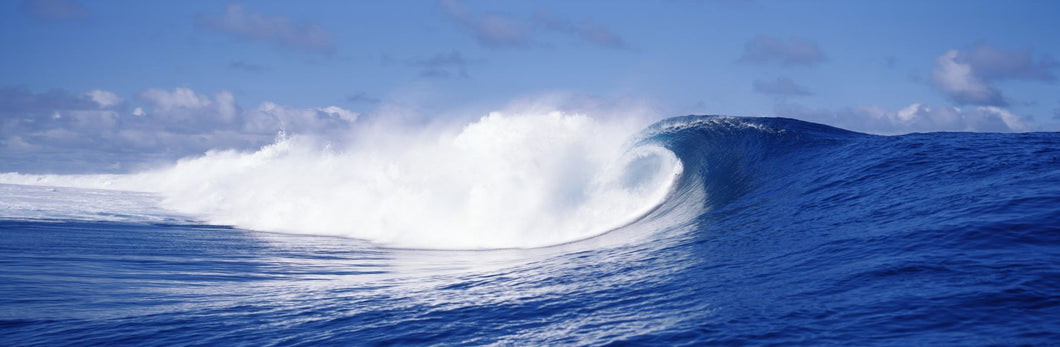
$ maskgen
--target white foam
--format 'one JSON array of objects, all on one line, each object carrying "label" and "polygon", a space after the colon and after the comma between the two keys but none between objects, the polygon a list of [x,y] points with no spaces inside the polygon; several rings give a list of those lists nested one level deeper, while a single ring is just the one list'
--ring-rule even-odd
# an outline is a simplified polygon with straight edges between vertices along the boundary
[{"label": "white foam", "polygon": [[462,126],[415,129],[381,126],[364,126],[341,146],[329,145],[308,135],[284,138],[255,152],[213,151],[201,157],[183,159],[170,168],[130,175],[46,176],[2,174],[0,183],[64,185],[154,192],[163,196],[162,206],[216,223],[263,231],[347,236],[396,247],[451,249],[522,248],[546,246],[587,238],[629,223],[662,202],[682,168],[674,154],[657,146],[628,147],[630,136],[640,129],[636,122],[600,122],[586,116],[552,112],[540,114],[492,114]]},{"label": "white foam", "polygon": [[190,218],[159,208],[161,198],[155,194],[124,191],[28,185],[0,184],[0,216],[7,219],[44,221],[67,220],[127,222],[142,223],[197,223]]}]

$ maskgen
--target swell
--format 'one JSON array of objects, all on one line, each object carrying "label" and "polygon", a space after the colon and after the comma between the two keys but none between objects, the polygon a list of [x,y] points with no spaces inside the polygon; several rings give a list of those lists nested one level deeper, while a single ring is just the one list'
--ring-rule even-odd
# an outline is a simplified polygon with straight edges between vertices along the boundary
[{"label": "swell", "polygon": [[692,116],[669,118],[656,123],[643,130],[641,142],[656,143],[668,149],[678,157],[685,170],[675,183],[673,192],[662,205],[699,204],[699,212],[720,208],[751,192],[771,175],[778,172],[784,161],[807,155],[816,148],[833,147],[856,138],[872,137],[867,135],[819,124],[784,118],[760,118],[717,116]]}]

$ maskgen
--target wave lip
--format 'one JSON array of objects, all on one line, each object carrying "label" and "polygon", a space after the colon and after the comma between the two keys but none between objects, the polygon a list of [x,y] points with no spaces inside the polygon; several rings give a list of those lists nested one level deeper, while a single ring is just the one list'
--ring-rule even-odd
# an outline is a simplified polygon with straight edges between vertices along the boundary
[{"label": "wave lip", "polygon": [[159,173],[175,183],[162,189],[168,206],[198,215],[206,215],[211,221],[259,230],[336,235],[365,239],[389,246],[415,248],[525,248],[547,246],[595,236],[641,215],[664,198],[681,164],[662,148],[625,148],[628,130],[599,122],[584,116],[553,113],[542,115],[490,115],[453,132],[428,132],[394,138],[383,133],[341,151],[321,152],[295,138],[275,144],[256,153],[221,153],[187,161],[170,170]]}]

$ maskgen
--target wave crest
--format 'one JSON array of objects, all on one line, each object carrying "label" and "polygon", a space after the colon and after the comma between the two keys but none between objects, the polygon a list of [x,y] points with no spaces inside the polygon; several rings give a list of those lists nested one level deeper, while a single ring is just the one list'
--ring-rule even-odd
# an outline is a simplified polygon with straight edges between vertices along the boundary
[{"label": "wave crest", "polygon": [[648,213],[665,200],[683,167],[677,157],[664,147],[651,144],[632,145],[637,128],[621,122],[601,122],[582,115],[556,113],[513,115],[494,113],[460,127],[419,129],[367,127],[339,147],[310,136],[278,137],[277,142],[254,152],[212,151],[200,157],[182,159],[170,168],[130,175],[4,176],[7,183],[29,183],[156,192],[163,197],[162,206],[216,224],[231,225],[252,230],[354,237],[393,247],[449,249],[526,248],[554,245],[592,237],[627,224]]}]

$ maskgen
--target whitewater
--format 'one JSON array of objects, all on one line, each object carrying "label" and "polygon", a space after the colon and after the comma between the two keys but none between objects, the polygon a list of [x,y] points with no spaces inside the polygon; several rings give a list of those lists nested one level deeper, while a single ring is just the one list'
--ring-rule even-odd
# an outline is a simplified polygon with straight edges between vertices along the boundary
[{"label": "whitewater", "polygon": [[129,175],[94,175],[54,176],[3,174],[0,182],[156,193],[164,198],[160,206],[212,223],[263,231],[342,236],[363,239],[394,247],[462,249],[543,247],[588,238],[629,223],[647,213],[666,197],[683,168],[673,153],[654,143],[635,144],[627,123],[599,123],[585,115],[555,113],[507,116],[494,113],[461,127],[402,130],[374,128],[351,135],[354,141],[341,149],[310,136],[289,138],[282,132],[274,143],[252,152],[212,151],[201,157],[187,158],[168,168]]},{"label": "whitewater", "polygon": [[275,142],[253,151],[216,150],[155,169],[118,175],[0,173],[0,341],[10,345],[99,344],[530,344],[831,344],[858,345],[961,344],[1049,344],[1060,338],[1060,264],[1060,134],[934,133],[879,137],[792,119],[712,116],[675,117],[648,124],[641,119],[604,118],[557,112],[493,113],[468,122],[414,127],[369,123],[340,138],[280,133]]}]

